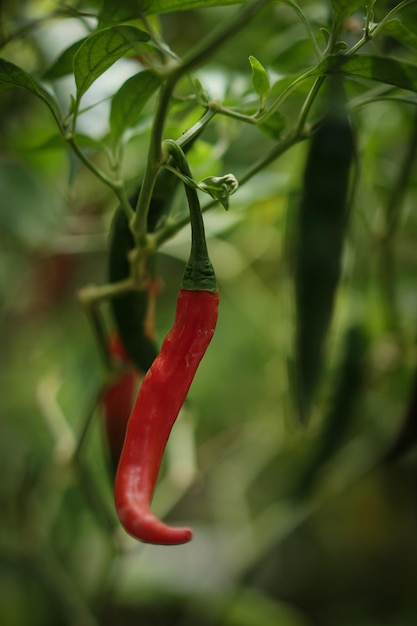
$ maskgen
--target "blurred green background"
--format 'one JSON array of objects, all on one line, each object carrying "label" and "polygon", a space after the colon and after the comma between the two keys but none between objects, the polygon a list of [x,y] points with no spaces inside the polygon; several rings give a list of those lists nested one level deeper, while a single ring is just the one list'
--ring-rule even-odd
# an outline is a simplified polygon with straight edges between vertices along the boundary
[{"label": "blurred green background", "polygon": [[[23,90],[0,90],[0,294],[1,300],[0,489],[0,622],[6,626],[93,625],[350,626],[415,626],[417,619],[417,464],[413,453],[393,465],[380,463],[407,412],[416,370],[417,177],[414,154],[417,137],[416,103],[384,98],[351,110],[358,137],[359,164],[340,287],[327,348],[325,369],[311,422],[306,428],[297,423],[292,384],[294,314],[292,260],[292,237],[307,145],[299,144],[262,170],[232,197],[228,214],[219,207],[205,213],[210,254],[218,276],[221,304],[217,333],[191,387],[189,399],[172,433],[154,501],[154,511],[172,522],[194,527],[194,541],[178,547],[144,546],[128,538],[117,526],[97,396],[104,377],[97,346],[76,294],[83,285],[105,283],[108,228],[116,203],[110,192],[67,151],[45,106]],[[251,92],[248,55],[256,55],[274,79],[302,72],[316,63],[304,26],[290,7],[278,3],[260,15],[195,74],[210,94],[232,103],[243,102]],[[273,139],[254,127],[218,115],[192,151],[189,158],[196,179],[232,171],[237,177],[275,145]],[[351,327],[360,328],[366,338],[360,389],[333,453],[311,478],[310,489],[301,497],[295,488],[314,454],[325,416],[329,413],[343,359],[346,335]],[[37,75],[86,29],[82,19],[48,20],[4,46],[3,56]],[[164,287],[157,304],[157,329],[160,342],[171,326],[177,293],[189,247],[189,229],[184,229],[157,254]],[[162,15],[162,32],[169,45],[181,56],[237,8],[230,6]],[[107,132],[108,98],[132,72],[132,61],[123,60],[101,78],[86,105],[104,101],[79,118],[82,132],[100,140]],[[133,183],[144,173],[152,102],[140,127],[125,144],[125,178]],[[53,2],[4,3],[3,31],[11,33],[57,7]],[[372,51],[415,61],[416,44],[385,34],[372,43]],[[331,10],[327,1],[300,2],[322,48]],[[288,128],[293,123],[312,83],[299,88],[282,107]],[[186,129],[188,111],[180,106],[168,120],[168,136],[177,137]],[[372,83],[346,80],[349,101],[376,90]],[[362,27],[361,12],[346,22],[343,37],[350,44]],[[54,84],[56,97],[65,103],[72,86],[70,77]],[[72,455],[93,407],[92,420],[77,464]],[[375,20],[397,3],[377,2]],[[403,11],[403,24],[416,15]],[[180,193],[174,211],[183,209]]]}]

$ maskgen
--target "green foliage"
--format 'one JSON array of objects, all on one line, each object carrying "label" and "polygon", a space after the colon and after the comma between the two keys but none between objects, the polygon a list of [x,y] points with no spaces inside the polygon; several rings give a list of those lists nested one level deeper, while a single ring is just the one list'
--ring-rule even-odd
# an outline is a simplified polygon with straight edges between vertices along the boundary
[{"label": "green foliage", "polygon": [[106,26],[114,23],[118,23],[131,20],[138,17],[143,9],[143,2],[136,0],[122,0],[116,3],[111,0],[104,0],[100,3],[100,7],[98,14],[99,26]]},{"label": "green foliage", "polygon": [[59,56],[46,70],[43,75],[43,79],[47,81],[53,81],[69,74],[72,74],[74,66],[74,57],[82,45],[86,40],[86,38],[82,38],[72,44],[62,52]]},{"label": "green foliage", "polygon": [[74,56],[73,63],[73,68],[77,91],[77,98],[80,99],[98,77],[102,74],[127,52],[132,49],[137,50],[137,44],[143,42],[149,41],[149,36],[146,32],[131,26],[116,26],[100,30],[88,37],[81,45]]},{"label": "green foliage", "polygon": [[[3,3],[1,10],[0,75],[0,295],[2,320],[0,458],[0,622],[12,626],[143,624],[330,626],[409,626],[417,613],[415,593],[416,350],[417,124],[416,2],[315,1],[94,0],[71,3]],[[122,534],[115,515],[101,419],[100,393],[109,376],[99,348],[115,326],[109,298],[130,310],[130,298],[153,279],[148,327],[155,323],[158,346],[171,326],[176,297],[190,246],[189,216],[182,183],[186,180],[201,196],[209,250],[219,283],[220,304],[218,328],[171,437],[154,501],[155,511],[173,523],[194,525],[196,539],[186,547],[165,549],[138,545]],[[328,156],[316,149],[326,116],[342,113],[357,139],[353,165],[341,184],[335,175],[336,160],[354,156],[339,137]],[[106,285],[110,226],[116,211],[123,228],[124,250],[115,250],[122,272]],[[186,149],[193,179],[180,177],[163,149],[168,138]],[[301,367],[312,384],[304,425],[299,422]],[[301,321],[305,329],[302,348],[308,367],[302,367],[296,332]],[[341,87],[344,99],[334,98],[333,83]],[[138,291],[124,291],[124,279]],[[86,305],[87,321],[76,293]]]},{"label": "green foliage", "polygon": [[318,67],[320,75],[322,72],[335,73],[341,72],[349,75],[369,79],[390,85],[394,85],[406,90],[417,91],[417,68],[415,64],[396,59],[373,55],[364,55],[366,54],[346,58],[343,56],[334,56],[327,59]]},{"label": "green foliage", "polygon": [[249,590],[243,590],[236,599],[233,600],[227,610],[223,622],[224,626],[254,626],[261,624],[264,626],[306,626],[308,622],[306,622],[301,613],[282,603],[275,602],[259,593]]},{"label": "green foliage", "polygon": [[106,24],[131,20],[138,17],[138,15],[151,15],[169,13],[211,7],[239,4],[239,0],[121,0],[116,4],[111,0],[103,0],[99,15],[100,23]]},{"label": "green foliage", "polygon": [[112,136],[117,140],[121,137],[124,131],[137,125],[141,118],[143,108],[153,94],[161,84],[161,80],[148,69],[133,76],[123,84],[114,96],[112,100],[110,119],[110,124]]},{"label": "green foliage", "polygon": [[237,0],[157,0],[141,0],[141,8],[145,15],[169,13],[176,11],[181,11],[220,6],[232,5],[241,3]]},{"label": "green foliage", "polygon": [[415,28],[413,31],[413,23],[405,25],[401,20],[397,19],[387,21],[384,27],[384,33],[395,39],[402,45],[406,45],[413,49],[417,49],[417,31]]},{"label": "green foliage", "polygon": [[27,90],[38,97],[43,100],[52,113],[56,120],[60,121],[60,112],[57,104],[54,98],[29,74],[19,67],[3,59],[0,59],[0,81],[2,88],[19,88]]},{"label": "green foliage", "polygon": [[255,91],[258,95],[260,99],[260,108],[263,108],[265,101],[269,94],[270,90],[270,83],[268,75],[265,69],[262,65],[254,56],[250,56],[249,59],[251,65],[252,71],[252,81],[253,87]]},{"label": "green foliage", "polygon": [[[362,0],[331,0],[331,4],[333,9],[334,15],[334,19],[336,24],[341,24],[345,19],[353,14],[360,9],[364,9],[367,5],[366,1]],[[376,0],[372,0],[369,4],[371,9]]]}]

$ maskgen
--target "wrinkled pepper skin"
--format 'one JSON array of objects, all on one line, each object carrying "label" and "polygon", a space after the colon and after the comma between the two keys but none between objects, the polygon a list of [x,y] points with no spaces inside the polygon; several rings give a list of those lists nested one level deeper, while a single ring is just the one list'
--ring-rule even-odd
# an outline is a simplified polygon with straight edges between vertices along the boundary
[{"label": "wrinkled pepper skin", "polygon": [[174,324],[164,341],[159,354],[145,376],[128,423],[126,436],[115,480],[115,504],[120,521],[127,532],[140,541],[158,544],[179,544],[188,542],[192,537],[191,528],[171,527],[156,518],[150,509],[151,501],[168,437],[186,397],[200,362],[204,355],[213,336],[217,322],[219,298],[218,292],[185,290],[179,290]]}]

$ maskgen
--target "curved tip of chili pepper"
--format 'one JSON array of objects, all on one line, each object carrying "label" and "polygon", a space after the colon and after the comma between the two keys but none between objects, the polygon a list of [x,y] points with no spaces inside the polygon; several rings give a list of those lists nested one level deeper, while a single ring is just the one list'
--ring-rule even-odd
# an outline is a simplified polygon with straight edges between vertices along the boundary
[{"label": "curved tip of chili pepper", "polygon": [[172,527],[165,524],[150,512],[144,513],[142,512],[140,516],[133,517],[131,511],[127,512],[125,517],[122,511],[118,510],[119,518],[126,532],[135,538],[145,543],[164,545],[176,545],[186,543],[192,539],[193,533],[191,529],[186,527]]}]

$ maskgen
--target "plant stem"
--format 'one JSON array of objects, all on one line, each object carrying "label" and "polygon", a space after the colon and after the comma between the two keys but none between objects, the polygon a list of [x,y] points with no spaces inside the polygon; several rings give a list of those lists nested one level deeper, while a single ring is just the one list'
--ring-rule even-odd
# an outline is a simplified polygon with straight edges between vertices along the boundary
[{"label": "plant stem", "polygon": [[87,306],[102,300],[106,300],[128,292],[133,290],[136,286],[132,279],[130,277],[124,280],[109,284],[99,285],[101,286],[94,285],[90,285],[83,288],[79,291],[78,296],[80,301]]},{"label": "plant stem", "polygon": [[296,126],[296,133],[301,132],[304,127],[307,118],[312,105],[320,89],[324,82],[326,77],[322,75],[317,78],[308,95],[302,107]]},{"label": "plant stem", "polygon": [[377,35],[380,30],[384,28],[385,25],[394,15],[407,6],[415,3],[417,0],[404,0],[398,4],[398,5],[391,9],[379,23],[374,26],[369,28],[369,33],[371,38]]},{"label": "plant stem", "polygon": [[208,123],[216,114],[219,111],[215,108],[209,107],[203,116],[188,130],[178,139],[176,143],[181,147],[187,144],[199,134],[202,130]]},{"label": "plant stem", "polygon": [[[217,286],[216,277],[208,254],[203,217],[197,191],[194,185],[190,186],[185,182],[185,187],[189,209],[189,215],[191,226],[191,247],[189,259],[184,271],[183,279],[181,285],[181,290],[191,290],[217,292]],[[177,167],[186,178],[192,180],[192,175],[184,153],[175,141],[168,140],[164,142],[164,146],[173,159]]]},{"label": "plant stem", "polygon": [[[190,210],[190,219],[192,227],[192,250],[190,254],[207,256],[208,253],[207,248],[201,209],[196,188],[189,186],[185,180],[186,192]],[[192,179],[192,175],[187,161],[183,152],[176,142],[168,139],[164,144],[168,151],[173,158],[179,170],[185,179]]]},{"label": "plant stem", "polygon": [[278,158],[294,145],[303,141],[309,137],[310,133],[301,129],[299,131],[293,132],[282,140],[263,157],[248,168],[239,179],[239,187],[248,181],[254,176],[268,165]]},{"label": "plant stem", "polygon": [[385,27],[386,24],[394,15],[407,6],[416,2],[416,0],[404,0],[390,10],[378,24],[372,25],[373,3],[368,5],[367,10],[366,22],[363,36],[355,45],[345,53],[349,55],[353,55],[369,41],[377,36],[381,30]]},{"label": "plant stem", "polygon": [[94,393],[93,398],[82,420],[82,427],[77,439],[77,443],[73,454],[73,458],[76,464],[82,455],[82,450],[86,441],[88,432],[92,423],[93,418],[98,405],[103,394],[105,388],[105,384],[101,384],[98,390]]},{"label": "plant stem", "polygon": [[226,23],[222,23],[198,45],[183,57],[181,64],[177,71],[182,75],[186,74],[199,65],[205,62],[207,58],[212,56],[219,48],[242,29],[247,26],[248,22],[255,17],[258,12],[270,1],[268,0],[252,0],[254,1],[245,3],[242,9],[229,19]]},{"label": "plant stem", "polygon": [[118,199],[122,208],[130,220],[133,213],[127,194],[122,183],[116,180],[112,180],[93,163],[83,152],[77,142],[73,133],[69,133],[63,136],[70,147],[84,165],[104,184],[111,189]]},{"label": "plant stem", "polygon": [[70,133],[65,135],[65,139],[70,146],[74,152],[86,167],[102,182],[107,186],[114,190],[116,183],[109,178],[98,168],[88,158],[81,149],[77,143],[74,134]]},{"label": "plant stem", "polygon": [[314,33],[309,22],[301,8],[292,0],[285,0],[285,3],[292,7],[297,14],[306,29],[308,36],[310,39],[314,49],[316,55],[319,61],[321,61],[323,57],[322,51],[321,50],[314,35]]},{"label": "plant stem", "polygon": [[149,147],[147,164],[135,213],[130,222],[137,246],[139,250],[145,250],[148,244],[147,231],[147,216],[157,174],[162,164],[161,159],[161,146],[164,126],[174,88],[180,79],[211,56],[227,41],[244,27],[269,0],[254,0],[245,5],[242,10],[235,14],[226,24],[222,24],[205,39],[185,56],[180,63],[173,63],[172,69],[167,71],[167,79],[160,92],[159,99],[152,129]]},{"label": "plant stem", "polygon": [[[238,182],[240,187],[254,177],[258,173],[284,153],[294,145],[308,138],[311,133],[307,131],[303,130],[297,133],[292,133],[280,142],[263,157],[252,165],[243,173]],[[175,220],[168,221],[164,227],[155,234],[155,247],[157,248],[170,239],[178,232],[188,224],[190,219],[188,214]],[[218,200],[213,200],[202,207],[202,212],[206,212],[218,204]]]},{"label": "plant stem", "polygon": [[138,249],[145,249],[147,245],[147,224],[148,212],[157,174],[161,166],[162,140],[164,125],[170,103],[172,93],[177,81],[176,74],[167,79],[160,92],[157,108],[151,133],[147,163],[138,199],[135,213],[131,220],[131,229],[134,235]]},{"label": "plant stem", "polygon": [[278,97],[274,103],[270,106],[268,110],[256,119],[256,124],[261,124],[267,121],[272,114],[276,111],[287,98],[301,83],[319,73],[316,67],[315,69],[306,71],[305,73],[295,79]]},{"label": "plant stem", "polygon": [[78,293],[78,298],[83,306],[85,313],[93,331],[93,334],[97,341],[101,361],[107,373],[113,370],[112,364],[107,345],[107,335],[103,317],[98,307],[100,302],[134,290],[135,286],[133,279],[130,277],[125,280],[114,283],[97,286],[95,285],[90,285],[81,289]]}]

